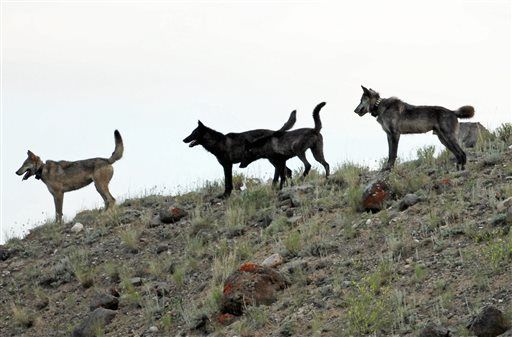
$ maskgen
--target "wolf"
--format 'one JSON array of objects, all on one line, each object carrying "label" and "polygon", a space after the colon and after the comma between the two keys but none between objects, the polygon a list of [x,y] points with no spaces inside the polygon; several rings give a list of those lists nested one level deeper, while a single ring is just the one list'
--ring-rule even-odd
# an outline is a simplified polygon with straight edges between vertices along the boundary
[{"label": "wolf", "polygon": [[96,189],[104,201],[106,210],[110,209],[115,205],[115,200],[109,190],[108,185],[113,175],[113,168],[112,164],[122,158],[124,150],[123,141],[119,131],[115,130],[114,134],[115,142],[115,149],[110,158],[94,158],[76,161],[56,161],[48,160],[44,163],[39,157],[29,150],[27,153],[28,157],[16,172],[19,176],[24,175],[22,180],[26,180],[32,176],[44,183],[54,198],[56,217],[58,223],[62,222],[63,197],[65,192],[76,190],[86,186],[94,182]]},{"label": "wolf", "polygon": [[312,149],[311,150],[315,159],[324,166],[326,178],[328,178],[330,171],[330,167],[324,158],[323,147],[323,138],[320,132],[322,128],[320,116],[320,111],[327,103],[323,102],[316,106],[313,112],[314,128],[303,128],[290,131],[283,130],[279,130],[273,133],[248,142],[247,146],[249,149],[248,154],[240,164],[241,168],[247,167],[251,162],[261,158],[266,158],[276,163],[280,177],[280,188],[282,188],[286,180],[286,175],[284,170],[286,161],[291,158],[297,156],[305,165],[303,176],[307,176],[311,168],[311,164],[308,161],[305,154],[308,149]]},{"label": "wolf", "polygon": [[363,92],[359,105],[355,108],[354,112],[361,116],[370,113],[381,125],[387,136],[389,151],[388,160],[383,170],[389,170],[393,167],[397,157],[398,142],[401,134],[410,134],[425,133],[431,131],[436,134],[443,145],[447,148],[455,155],[457,162],[457,170],[464,170],[467,161],[466,154],[458,143],[457,138],[458,130],[459,126],[458,119],[464,119],[473,117],[475,112],[473,106],[463,106],[456,110],[450,110],[446,108],[438,106],[416,106],[406,103],[395,97],[387,98],[381,98],[378,92],[362,86]]},{"label": "wolf", "polygon": [[[223,194],[218,197],[225,198],[229,197],[233,189],[232,174],[232,168],[233,164],[238,163],[245,159],[248,153],[246,146],[247,142],[261,137],[267,135],[273,134],[275,131],[264,129],[259,129],[238,133],[232,133],[224,134],[214,130],[206,126],[200,121],[198,121],[198,126],[192,131],[190,135],[183,139],[183,143],[188,143],[190,148],[201,144],[208,152],[213,154],[224,169],[225,183],[225,189]],[[282,127],[279,131],[284,131],[292,128],[296,121],[296,111],[292,111],[287,122]],[[273,181],[273,185],[277,182],[279,175],[277,168],[276,168]],[[285,167],[286,174],[291,177],[291,170]],[[271,159],[269,161],[276,167],[276,165]]]}]

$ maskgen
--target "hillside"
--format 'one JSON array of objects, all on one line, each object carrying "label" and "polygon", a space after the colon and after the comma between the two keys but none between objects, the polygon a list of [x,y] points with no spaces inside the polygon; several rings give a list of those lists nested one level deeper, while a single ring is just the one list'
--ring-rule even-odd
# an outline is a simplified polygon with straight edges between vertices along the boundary
[{"label": "hillside", "polygon": [[[123,201],[112,213],[90,210],[78,213],[73,221],[63,224],[49,223],[34,229],[23,239],[10,239],[0,250],[0,336],[67,336],[89,316],[91,303],[101,301],[118,308],[104,329],[99,325],[92,328],[97,336],[332,336],[416,336],[429,321],[451,330],[451,336],[471,336],[465,325],[486,305],[491,304],[509,316],[512,312],[512,205],[503,202],[512,195],[512,131],[504,125],[491,137],[482,138],[474,149],[469,149],[467,171],[456,172],[450,154],[445,151],[435,159],[433,148],[418,149],[418,160],[398,164],[388,176],[348,162],[339,166],[328,180],[314,170],[305,180],[294,178],[293,185],[279,192],[255,179],[235,177],[241,187],[228,201],[215,198],[222,190],[222,183],[211,183],[196,191],[178,196],[149,195]],[[276,300],[270,305],[246,306],[241,317],[229,317],[229,322],[219,315],[226,278],[244,263],[260,263],[276,252],[284,260],[275,267],[287,281],[289,285],[276,293]],[[363,189],[377,177],[385,181],[389,195],[381,212],[364,212],[361,205]],[[502,336],[512,336],[511,329]]]}]

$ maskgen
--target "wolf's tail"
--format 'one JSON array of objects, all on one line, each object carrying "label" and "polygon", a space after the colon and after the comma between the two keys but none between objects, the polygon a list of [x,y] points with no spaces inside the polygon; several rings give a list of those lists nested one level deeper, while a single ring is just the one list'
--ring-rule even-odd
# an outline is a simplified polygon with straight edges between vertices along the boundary
[{"label": "wolf's tail", "polygon": [[315,108],[313,112],[313,117],[315,125],[314,130],[314,131],[318,133],[322,129],[322,125],[319,114],[321,109],[325,106],[326,102],[320,102]]},{"label": "wolf's tail", "polygon": [[277,132],[281,133],[287,131],[293,127],[296,121],[296,110],[295,110],[291,112],[291,113],[288,120],[287,121]]},{"label": "wolf's tail", "polygon": [[115,149],[108,161],[111,164],[121,159],[124,151],[124,147],[122,138],[118,130],[115,130],[114,134],[115,140]]},{"label": "wolf's tail", "polygon": [[455,115],[459,118],[463,118],[461,119],[467,118],[471,118],[474,116],[475,112],[474,107],[470,106],[464,106],[455,111]]}]

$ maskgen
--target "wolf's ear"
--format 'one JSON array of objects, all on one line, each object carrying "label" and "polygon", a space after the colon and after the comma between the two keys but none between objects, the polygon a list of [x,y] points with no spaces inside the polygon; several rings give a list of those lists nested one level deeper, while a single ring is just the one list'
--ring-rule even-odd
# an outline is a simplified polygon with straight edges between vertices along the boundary
[{"label": "wolf's ear", "polygon": [[362,85],[361,86],[362,90],[363,88],[364,94],[369,95],[370,95],[370,91],[365,87]]},{"label": "wolf's ear", "polygon": [[204,127],[204,125],[199,119],[198,121],[198,126],[200,127]]},{"label": "wolf's ear", "polygon": [[28,149],[27,154],[30,158],[33,158],[37,156],[29,150]]}]

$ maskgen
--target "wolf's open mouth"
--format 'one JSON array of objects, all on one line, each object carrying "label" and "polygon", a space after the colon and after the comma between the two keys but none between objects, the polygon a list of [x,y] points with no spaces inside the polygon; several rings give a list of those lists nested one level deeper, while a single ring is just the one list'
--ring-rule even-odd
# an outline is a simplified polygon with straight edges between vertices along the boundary
[{"label": "wolf's open mouth", "polygon": [[25,173],[25,174],[22,179],[23,180],[27,180],[32,174],[30,170],[27,170]]},{"label": "wolf's open mouth", "polygon": [[199,144],[197,141],[198,140],[194,140],[190,142],[189,147],[193,147]]}]

